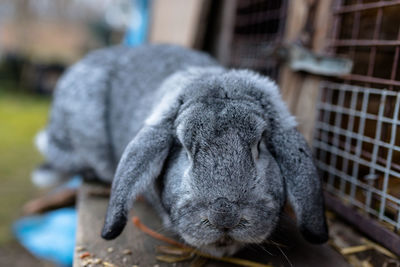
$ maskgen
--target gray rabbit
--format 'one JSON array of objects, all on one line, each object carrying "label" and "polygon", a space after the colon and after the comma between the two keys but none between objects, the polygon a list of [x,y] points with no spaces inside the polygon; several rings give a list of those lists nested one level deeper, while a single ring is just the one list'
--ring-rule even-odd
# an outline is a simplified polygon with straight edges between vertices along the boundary
[{"label": "gray rabbit", "polygon": [[165,226],[177,233],[186,243],[217,256],[233,254],[248,243],[260,243],[267,239],[275,228],[287,197],[295,211],[299,227],[304,237],[312,243],[323,243],[328,237],[320,183],[310,150],[301,134],[295,129],[296,123],[281,98],[278,87],[269,79],[249,70],[232,70],[224,68],[206,54],[171,45],[148,45],[136,48],[114,47],[93,52],[69,69],[58,83],[47,128],[38,135],[38,145],[48,162],[46,169],[58,174],[92,172],[101,180],[112,183],[112,190],[102,235],[106,239],[113,239],[121,233],[127,221],[127,216],[133,202],[139,194],[143,194],[152,204],[162,219]]}]

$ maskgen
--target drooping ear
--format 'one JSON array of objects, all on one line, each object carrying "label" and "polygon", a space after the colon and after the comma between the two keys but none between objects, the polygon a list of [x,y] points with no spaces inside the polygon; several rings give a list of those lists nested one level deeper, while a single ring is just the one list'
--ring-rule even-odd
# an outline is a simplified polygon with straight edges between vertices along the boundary
[{"label": "drooping ear", "polygon": [[103,238],[108,240],[116,238],[122,231],[126,224],[127,216],[132,205],[137,196],[145,191],[155,180],[159,175],[162,170],[163,164],[168,155],[174,136],[174,125],[175,119],[183,102],[185,87],[192,77],[183,71],[172,75],[163,82],[158,90],[164,93],[161,102],[156,105],[152,112],[145,122],[145,125],[128,145],[125,150],[120,160],[113,180],[111,194],[109,204],[103,229],[101,234]]},{"label": "drooping ear", "polygon": [[318,176],[316,168],[313,161],[311,152],[304,138],[294,127],[286,128],[280,126],[276,124],[273,128],[273,132],[268,137],[268,147],[275,158],[280,168],[282,174],[285,180],[289,200],[295,212],[299,228],[306,240],[312,243],[322,243],[328,240],[328,231],[324,211],[324,204],[320,178]]},{"label": "drooping ear", "polygon": [[305,238],[312,243],[321,243],[327,241],[328,234],[324,211],[324,204],[321,183],[315,166],[313,161],[312,154],[303,136],[295,128],[297,124],[295,119],[290,113],[282,98],[278,87],[273,81],[266,77],[246,71],[243,76],[253,84],[251,96],[259,96],[256,101],[259,101],[264,111],[265,119],[269,127],[265,137],[268,149],[274,157],[284,178],[289,200],[295,212],[300,230]]},{"label": "drooping ear", "polygon": [[133,202],[139,194],[143,192],[157,177],[161,172],[164,161],[168,154],[170,146],[172,142],[172,137],[170,127],[164,127],[160,126],[145,126],[128,145],[125,150],[117,168],[115,176],[112,185],[111,195],[104,225],[102,232],[102,237],[108,240],[116,238],[122,232],[127,220],[127,216]]}]

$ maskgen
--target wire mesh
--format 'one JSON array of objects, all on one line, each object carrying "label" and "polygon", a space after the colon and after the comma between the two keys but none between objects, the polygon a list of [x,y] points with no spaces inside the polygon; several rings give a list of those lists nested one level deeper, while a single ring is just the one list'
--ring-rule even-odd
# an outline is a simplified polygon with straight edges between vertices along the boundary
[{"label": "wire mesh", "polygon": [[313,144],[319,168],[325,183],[325,189],[342,200],[347,204],[380,221],[389,228],[398,232],[400,228],[400,117],[399,113],[400,99],[400,71],[399,64],[400,42],[400,0],[381,1],[367,0],[335,0],[333,10],[334,19],[327,50],[332,54],[349,57],[354,61],[354,67],[351,74],[334,80],[322,82],[318,104],[318,117],[316,121]]},{"label": "wire mesh", "polygon": [[378,88],[385,88],[391,90],[400,90],[400,71],[399,64],[400,42],[400,0],[381,1],[361,0],[336,0],[333,11],[334,19],[332,33],[331,37],[328,43],[328,51],[335,54],[350,57],[354,62],[354,70],[352,74],[342,78],[349,83],[358,85],[371,86]]},{"label": "wire mesh", "polygon": [[268,50],[276,44],[281,42],[283,38],[284,28],[286,19],[287,7],[287,0],[279,0],[275,1],[263,0],[239,0],[237,6],[235,17],[235,23],[232,44],[232,51],[230,61],[231,67],[237,67],[254,69],[274,79],[278,77],[279,64],[278,60],[270,57]]},{"label": "wire mesh", "polygon": [[[316,122],[313,144],[316,154],[317,162],[325,181],[325,189],[350,204],[360,209],[386,223],[396,230],[400,230],[400,118],[399,114],[400,100],[400,92],[356,86],[339,83],[323,82],[321,86],[321,95],[318,103],[319,117]],[[389,115],[384,112],[389,102],[394,104],[393,110]],[[389,132],[384,133],[383,128],[385,124],[391,125]],[[375,99],[379,99],[379,107],[370,108],[376,105]]]}]

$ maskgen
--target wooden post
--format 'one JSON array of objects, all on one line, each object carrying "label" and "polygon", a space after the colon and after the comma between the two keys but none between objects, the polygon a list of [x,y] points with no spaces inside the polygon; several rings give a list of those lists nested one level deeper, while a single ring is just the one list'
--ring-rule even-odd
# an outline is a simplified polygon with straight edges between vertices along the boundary
[{"label": "wooden post", "polygon": [[[283,97],[288,104],[290,110],[297,118],[299,124],[298,128],[302,133],[310,144],[312,138],[314,125],[316,117],[316,104],[319,90],[320,76],[302,74],[294,72],[287,66],[284,66],[281,71],[281,74],[279,82],[281,87]],[[310,10],[313,4],[316,5],[313,29],[314,28],[313,36],[311,36],[310,43],[312,51],[319,53],[323,51],[327,34],[331,20],[330,11],[332,0],[315,1],[313,0],[297,0],[295,1],[290,1],[288,13],[288,18],[286,26],[285,39],[285,43],[292,43],[301,40],[307,22],[307,18],[311,15]]]},{"label": "wooden post", "polygon": [[149,34],[149,40],[153,43],[170,43],[177,44],[188,47],[193,47],[201,40],[201,36],[197,36],[203,34],[205,29],[203,21],[205,13],[209,6],[209,0],[189,0],[185,1],[177,0],[169,0],[167,1],[154,1],[152,9],[151,20],[151,26]]},{"label": "wooden post", "polygon": [[235,11],[237,7],[237,0],[223,0],[222,7],[222,18],[219,27],[220,28],[217,40],[216,54],[218,61],[224,65],[228,65],[230,60],[229,59],[231,52],[231,45],[235,23]]},{"label": "wooden post", "polygon": [[[311,143],[313,136],[313,131],[317,114],[316,103],[317,105],[319,90],[319,85],[322,78],[321,76],[309,75],[305,77],[300,90],[301,92],[295,112],[300,120],[299,129],[304,135],[307,141]],[[322,53],[325,48],[326,40],[330,25],[331,25],[331,13],[332,0],[326,0],[322,1],[318,1],[315,15],[314,26],[315,31],[311,41],[312,43],[312,50],[317,53]]]},{"label": "wooden post", "polygon": [[[306,23],[308,15],[310,1],[306,0],[293,0],[289,1],[285,31],[284,39],[284,43],[288,44],[293,43],[299,40]],[[297,115],[295,111],[296,111],[297,100],[299,97],[299,92],[298,87],[303,81],[303,75],[292,71],[288,66],[284,65],[281,69],[281,73],[279,79],[279,83],[282,91],[282,95],[284,99],[287,103],[291,112]]]}]

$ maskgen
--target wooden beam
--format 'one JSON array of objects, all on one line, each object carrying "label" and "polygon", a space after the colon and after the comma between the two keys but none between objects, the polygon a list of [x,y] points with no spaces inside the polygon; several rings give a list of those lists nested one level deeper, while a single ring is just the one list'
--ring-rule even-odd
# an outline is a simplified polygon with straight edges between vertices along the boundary
[{"label": "wooden beam", "polygon": [[[73,267],[88,266],[152,266],[167,267],[171,266],[182,267],[194,266],[191,260],[179,262],[171,264],[158,261],[156,256],[163,254],[156,251],[157,246],[168,244],[151,237],[134,226],[131,221],[131,215],[138,216],[142,222],[150,228],[178,241],[179,239],[162,226],[160,219],[152,208],[142,200],[135,202],[126,227],[120,236],[111,241],[105,241],[100,238],[101,229],[103,224],[108,202],[107,194],[102,195],[108,191],[103,185],[84,183],[79,191],[78,204],[78,221],[74,262]],[[296,266],[322,266],[326,267],[349,266],[342,257],[327,244],[319,246],[312,245],[305,241],[298,230],[296,225],[287,215],[282,218],[276,233],[270,239],[282,245],[281,249],[275,244],[259,244],[240,251],[235,257],[249,260],[274,266],[289,265],[287,258]],[[209,260],[206,267],[226,267],[233,264]]]},{"label": "wooden beam", "polygon": [[[298,41],[306,23],[308,14],[309,6],[309,0],[293,0],[289,1],[288,8],[288,14],[286,22],[284,38],[284,43],[289,44]],[[290,70],[289,66],[282,66],[279,80],[279,84],[281,88],[282,94],[284,99],[288,105],[290,111],[296,115],[296,110],[297,100],[299,96],[298,91],[298,85],[302,83],[303,75],[294,72]]]},{"label": "wooden beam", "polygon": [[[312,139],[314,125],[316,117],[316,105],[319,89],[320,76],[302,74],[294,72],[284,65],[281,71],[279,83],[281,87],[283,97],[288,104],[290,111],[297,117],[300,132],[305,136],[306,140],[310,143]],[[288,13],[288,19],[286,27],[285,42],[288,43],[299,41],[302,39],[303,31],[307,22],[307,18],[313,14],[310,14],[311,5],[316,3],[313,26],[314,30],[310,40],[311,50],[320,54],[324,49],[327,35],[331,22],[331,10],[332,0],[316,1],[306,0],[290,1]]]},{"label": "wooden beam", "polygon": [[204,13],[204,9],[209,7],[208,0],[170,0],[166,1],[153,1],[151,20],[151,25],[149,35],[150,42],[155,43],[170,43],[177,44],[188,47],[194,47],[198,38],[199,31],[204,31],[203,26],[201,23]]},{"label": "wooden beam", "polygon": [[231,55],[231,45],[233,37],[233,33],[235,24],[235,19],[237,4],[237,0],[223,0],[222,7],[222,18],[220,26],[220,33],[217,40],[216,55],[219,62],[224,65],[229,65],[229,58]]},{"label": "wooden beam", "polygon": [[[299,129],[303,134],[308,142],[311,143],[313,136],[313,132],[317,115],[317,110],[316,106],[318,99],[320,82],[322,78],[321,76],[307,75],[304,79],[301,86],[297,105],[296,106],[295,113],[299,122]],[[322,53],[325,48],[326,39],[331,23],[331,10],[332,0],[317,1],[316,12],[314,22],[314,28],[315,30],[311,40],[312,50],[317,53]]]}]

